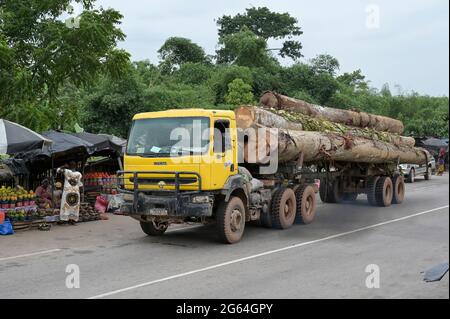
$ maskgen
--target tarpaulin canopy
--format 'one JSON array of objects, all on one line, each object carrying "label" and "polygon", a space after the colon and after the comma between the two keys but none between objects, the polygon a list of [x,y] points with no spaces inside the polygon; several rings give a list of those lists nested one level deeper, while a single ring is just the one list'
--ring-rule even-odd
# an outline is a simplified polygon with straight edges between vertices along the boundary
[{"label": "tarpaulin canopy", "polygon": [[0,118],[0,154],[16,154],[21,152],[25,152],[38,149],[41,149],[45,146],[49,146],[53,142],[49,139],[27,128],[16,123],[11,122]]},{"label": "tarpaulin canopy", "polygon": [[115,154],[120,155],[122,151],[122,146],[113,142],[113,140],[106,135],[95,134],[84,132],[79,133],[73,133],[73,135],[91,144],[93,146],[88,149],[90,155],[97,156],[103,156]]},{"label": "tarpaulin canopy", "polygon": [[16,157],[24,160],[27,164],[31,171],[36,172],[44,171],[53,167],[58,167],[67,163],[72,160],[78,161],[87,158],[94,149],[94,145],[71,134],[50,130],[42,133],[43,136],[53,141],[52,146],[42,150],[38,150],[17,154]]},{"label": "tarpaulin canopy", "polygon": [[111,142],[121,147],[121,151],[120,153],[121,155],[125,154],[127,145],[127,140],[113,135],[105,134],[98,134],[99,136],[103,136],[108,138]]}]

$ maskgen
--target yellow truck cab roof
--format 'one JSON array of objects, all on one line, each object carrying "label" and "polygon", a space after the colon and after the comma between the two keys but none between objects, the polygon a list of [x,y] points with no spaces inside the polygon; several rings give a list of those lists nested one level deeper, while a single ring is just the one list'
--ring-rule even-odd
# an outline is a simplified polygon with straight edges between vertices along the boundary
[{"label": "yellow truck cab roof", "polygon": [[228,110],[221,110],[203,109],[194,108],[190,109],[174,109],[163,111],[153,112],[139,113],[134,116],[132,120],[146,119],[155,118],[178,117],[214,117],[212,116],[221,117],[226,117],[231,119],[235,119],[235,112]]}]

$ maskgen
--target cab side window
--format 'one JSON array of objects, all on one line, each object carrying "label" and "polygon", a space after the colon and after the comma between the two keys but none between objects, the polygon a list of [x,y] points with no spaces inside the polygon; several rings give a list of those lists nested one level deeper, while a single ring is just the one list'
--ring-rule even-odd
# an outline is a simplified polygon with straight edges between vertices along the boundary
[{"label": "cab side window", "polygon": [[230,148],[231,144],[229,133],[230,123],[228,120],[216,120],[214,124],[214,153],[223,153],[228,149]]}]

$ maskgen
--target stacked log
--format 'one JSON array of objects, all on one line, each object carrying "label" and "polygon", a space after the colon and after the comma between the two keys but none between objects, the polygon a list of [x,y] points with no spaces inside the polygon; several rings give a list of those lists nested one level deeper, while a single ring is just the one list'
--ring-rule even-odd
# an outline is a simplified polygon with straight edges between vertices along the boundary
[{"label": "stacked log", "polygon": [[404,126],[401,121],[383,116],[370,114],[363,112],[358,112],[321,106],[308,103],[304,101],[292,98],[270,91],[262,95],[260,100],[261,106],[276,109],[282,109],[288,111],[298,112],[311,117],[325,119],[332,122],[344,124],[350,126],[365,128],[372,128],[378,131],[400,134],[403,134]]},{"label": "stacked log", "polygon": [[[426,163],[430,156],[428,152],[422,149],[414,148],[414,139],[385,131],[376,130],[387,126],[363,127],[349,126],[341,123],[332,122],[321,116],[313,117],[306,115],[291,108],[275,109],[269,108],[266,104],[266,108],[247,106],[240,107],[235,111],[238,128],[242,129],[249,137],[243,148],[245,161],[249,163],[265,164],[269,162],[270,156],[277,152],[279,163],[297,160],[303,152],[304,161],[309,162],[326,160],[331,161],[354,162],[379,164],[384,163],[400,163],[421,164]],[[376,119],[375,115],[369,116]]]}]

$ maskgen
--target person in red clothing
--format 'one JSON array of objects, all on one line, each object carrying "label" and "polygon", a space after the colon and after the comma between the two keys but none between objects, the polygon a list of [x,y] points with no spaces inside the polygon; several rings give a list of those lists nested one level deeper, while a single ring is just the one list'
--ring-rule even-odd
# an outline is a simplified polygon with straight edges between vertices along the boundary
[{"label": "person in red clothing", "polygon": [[39,198],[44,202],[50,205],[52,205],[52,195],[50,190],[49,183],[47,179],[45,179],[40,183],[42,184],[38,187],[37,188],[35,192],[36,196]]}]

